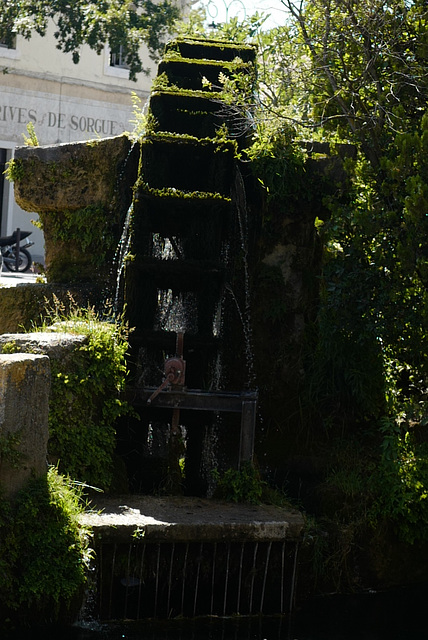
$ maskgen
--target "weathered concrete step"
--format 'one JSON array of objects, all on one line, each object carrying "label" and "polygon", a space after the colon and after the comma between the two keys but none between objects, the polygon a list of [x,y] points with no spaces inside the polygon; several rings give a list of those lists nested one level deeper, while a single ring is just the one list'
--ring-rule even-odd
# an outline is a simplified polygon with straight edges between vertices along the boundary
[{"label": "weathered concrete step", "polygon": [[255,541],[297,541],[301,536],[304,525],[304,518],[299,511],[268,505],[257,505],[239,504],[187,497],[163,497],[128,495],[116,497],[100,496],[93,506],[94,511],[83,515],[81,521],[93,528],[95,540],[99,543],[120,543],[137,542],[139,537],[146,542],[167,542],[208,541],[212,542]]},{"label": "weathered concrete step", "polygon": [[0,355],[0,443],[0,486],[2,498],[14,499],[30,478],[43,476],[46,472],[46,450],[48,438],[48,416],[50,377],[50,364],[48,356],[37,354],[9,353]]}]

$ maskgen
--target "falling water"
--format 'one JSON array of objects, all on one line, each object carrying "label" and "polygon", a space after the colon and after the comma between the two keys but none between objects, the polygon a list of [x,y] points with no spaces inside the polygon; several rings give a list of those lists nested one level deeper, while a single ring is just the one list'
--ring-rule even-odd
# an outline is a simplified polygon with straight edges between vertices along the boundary
[{"label": "falling water", "polygon": [[193,613],[193,617],[196,617],[197,607],[197,602],[199,586],[200,571],[202,558],[203,548],[203,542],[201,542],[200,545],[199,553],[197,557],[197,567],[196,576],[195,589],[194,600]]},{"label": "falling water", "polygon": [[152,238],[152,253],[155,258],[162,260],[177,260],[181,258],[183,252],[180,240],[172,236],[170,237],[164,237],[157,233],[153,233]]},{"label": "falling water", "polygon": [[236,613],[239,614],[240,612],[240,602],[241,594],[242,574],[243,564],[244,546],[245,542],[242,542],[241,547],[241,551],[239,569],[238,587],[237,600]]},{"label": "falling water", "polygon": [[197,300],[196,295],[192,292],[187,292],[176,294],[170,289],[158,291],[158,298],[157,311],[155,321],[155,330],[162,331],[171,331],[177,333],[181,332],[186,333],[197,333]]},{"label": "falling water", "polygon": [[[122,227],[122,233],[114,254],[112,264],[115,291],[113,296],[113,292],[110,288],[105,293],[105,306],[110,305],[113,299],[113,313],[115,318],[118,318],[122,310],[123,302],[121,298],[122,280],[126,257],[129,251],[130,241],[130,222],[133,210],[133,202],[130,203]],[[129,164],[134,152],[134,150],[139,141],[138,139],[133,139],[129,150],[125,159],[120,167],[116,177],[116,185],[115,189],[117,193],[120,193],[122,183],[126,178]],[[148,100],[144,107],[145,110],[148,105]]]},{"label": "falling water", "polygon": [[[284,588],[285,566],[285,543],[283,543],[281,555],[281,582],[280,605],[280,613],[283,614],[284,612]],[[294,601],[293,600],[294,584],[293,586],[294,578],[292,578],[292,593],[290,597],[290,602]],[[297,544],[296,547],[297,549]]]},{"label": "falling water", "polygon": [[113,589],[114,585],[113,580],[115,574],[116,554],[117,550],[117,546],[115,543],[114,545],[112,563],[111,573],[111,577],[109,595],[109,607],[108,609],[109,613],[109,617],[111,617],[112,606],[113,602]]},{"label": "falling water", "polygon": [[129,252],[131,238],[130,233],[130,225],[133,209],[133,204],[132,202],[128,209],[123,226],[122,234],[115,253],[113,264],[116,265],[116,284],[114,300],[114,316],[117,318],[120,314],[122,307],[121,293],[122,285],[122,278],[125,265],[125,260]]},{"label": "falling water", "polygon": [[170,606],[171,592],[172,580],[174,553],[175,547],[175,543],[172,543],[171,548],[170,568],[169,572],[168,581],[168,591],[167,610],[168,616],[169,618]]},{"label": "falling water", "polygon": [[218,461],[216,453],[218,446],[219,437],[218,434],[218,423],[220,419],[220,413],[215,418],[210,426],[206,426],[204,434],[203,447],[203,452],[201,464],[201,469],[202,473],[207,480],[207,497],[212,499],[217,485],[217,482],[212,472],[218,465]]},{"label": "falling water", "polygon": [[159,586],[160,570],[159,572],[160,564],[160,558],[161,546],[159,542],[157,545],[157,561],[155,575],[155,601],[154,608],[153,617],[156,618],[157,612],[158,597],[159,591]]},{"label": "falling water", "polygon": [[102,581],[99,592],[101,619],[123,618],[138,619],[149,617],[165,618],[210,615],[228,616],[234,614],[246,615],[284,613],[293,607],[294,585],[297,555],[295,542],[252,541],[224,542],[146,542],[142,540],[131,544],[103,545],[100,558]]},{"label": "falling water", "polygon": [[181,602],[181,612],[185,611],[184,610],[185,586],[186,588],[186,578],[187,564],[189,549],[189,543],[186,543],[186,544],[183,569],[182,574],[182,581]]},{"label": "falling water", "polygon": [[250,598],[249,603],[249,610],[250,616],[253,612],[253,600],[254,588],[254,584],[256,573],[256,561],[258,549],[258,543],[256,542],[254,546],[253,558],[253,562],[251,574]]},{"label": "falling water", "polygon": [[[235,296],[233,296],[236,303],[243,328],[244,334],[246,352],[248,377],[247,383],[249,388],[254,388],[255,384],[255,380],[252,329],[251,318],[251,299],[249,269],[248,258],[248,217],[244,182],[238,167],[236,170],[234,186],[234,197],[236,205],[241,245],[244,274],[244,313],[241,312]],[[234,293],[229,290],[229,293]]]},{"label": "falling water", "polygon": [[124,619],[128,618],[127,617],[127,610],[128,600],[130,582],[132,585],[132,581],[130,581],[130,567],[131,555],[132,547],[130,544],[128,553],[127,572],[125,582],[126,589],[125,598]]},{"label": "falling water", "polygon": [[[128,164],[134,151],[135,146],[138,144],[139,140],[138,138],[133,138],[132,143],[127,155],[118,171],[117,175],[116,184],[116,188],[119,189],[119,185],[126,176],[127,168],[128,168]],[[144,107],[144,108],[148,108],[148,100]]]},{"label": "falling water", "polygon": [[140,574],[139,572],[140,577],[139,579],[140,581],[138,593],[137,610],[137,619],[140,619],[141,613],[142,590],[143,580],[143,573],[145,565],[144,564],[146,548],[146,545],[143,545],[142,552],[140,568]]},{"label": "falling water", "polygon": [[211,589],[210,610],[210,614],[212,617],[214,610],[214,590],[215,582],[216,564],[217,544],[215,541],[213,549],[213,563],[212,570]]}]

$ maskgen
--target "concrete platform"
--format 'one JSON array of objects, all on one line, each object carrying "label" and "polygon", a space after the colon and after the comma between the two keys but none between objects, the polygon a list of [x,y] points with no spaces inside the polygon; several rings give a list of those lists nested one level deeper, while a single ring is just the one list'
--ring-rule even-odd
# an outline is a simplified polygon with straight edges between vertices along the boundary
[{"label": "concrete platform", "polygon": [[14,287],[23,284],[35,284],[38,278],[40,278],[40,274],[35,273],[30,270],[30,271],[23,273],[19,272],[17,273],[8,271],[5,269],[0,272],[0,286],[7,287]]},{"label": "concrete platform", "polygon": [[110,542],[121,543],[135,541],[135,533],[148,542],[185,542],[194,540],[215,542],[226,541],[291,541],[300,539],[304,525],[304,518],[299,511],[268,505],[257,505],[239,504],[187,497],[159,497],[135,495],[116,497],[100,496],[92,506],[94,510],[82,516],[82,523],[93,527],[95,541],[106,543]]}]

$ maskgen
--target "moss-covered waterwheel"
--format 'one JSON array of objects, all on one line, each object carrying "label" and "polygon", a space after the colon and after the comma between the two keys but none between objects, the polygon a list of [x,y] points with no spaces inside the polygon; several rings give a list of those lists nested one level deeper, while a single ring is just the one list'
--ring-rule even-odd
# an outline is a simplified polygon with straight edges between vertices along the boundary
[{"label": "moss-covered waterwheel", "polygon": [[[253,47],[219,42],[188,39],[172,41],[167,47],[149,103],[149,128],[141,142],[140,171],[135,191],[131,229],[131,248],[126,267],[126,287],[127,313],[130,326],[135,327],[131,335],[132,360],[135,366],[135,385],[160,385],[164,360],[175,353],[175,331],[185,332],[183,357],[186,361],[186,385],[195,389],[213,389],[220,384],[214,379],[222,338],[220,311],[224,291],[230,279],[228,273],[236,257],[230,253],[230,237],[236,230],[237,205],[233,193],[237,168],[237,148],[245,143],[228,128],[231,111],[218,82],[219,74],[254,74],[255,51]],[[152,408],[151,417],[143,410],[141,423],[130,428],[131,432],[138,430],[143,449],[138,469],[134,469],[134,489],[153,489],[152,482],[146,483],[144,456],[151,447],[152,458],[158,456],[159,486],[171,473],[167,455],[168,427],[157,415],[155,426]],[[206,487],[201,478],[203,441],[213,415],[201,412],[195,417],[190,411],[183,420],[188,437],[185,467],[186,491],[195,494],[205,493]],[[237,448],[235,442],[230,446],[235,462]],[[239,429],[232,439],[239,438]],[[245,138],[246,128],[240,137]]]}]

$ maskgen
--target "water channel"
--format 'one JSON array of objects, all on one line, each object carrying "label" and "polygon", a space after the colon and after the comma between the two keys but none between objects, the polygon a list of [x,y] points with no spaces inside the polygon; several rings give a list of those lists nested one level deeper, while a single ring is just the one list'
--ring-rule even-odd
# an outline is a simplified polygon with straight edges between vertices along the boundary
[{"label": "water channel", "polygon": [[14,631],[2,636],[2,640],[31,640],[37,636],[46,640],[255,640],[423,640],[427,638],[426,605],[428,597],[428,584],[422,584],[385,593],[368,593],[356,595],[318,597],[303,604],[291,617],[253,617],[177,619],[171,621],[145,620],[134,622],[125,621],[102,623],[84,621],[72,627],[52,627]]}]

